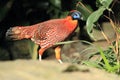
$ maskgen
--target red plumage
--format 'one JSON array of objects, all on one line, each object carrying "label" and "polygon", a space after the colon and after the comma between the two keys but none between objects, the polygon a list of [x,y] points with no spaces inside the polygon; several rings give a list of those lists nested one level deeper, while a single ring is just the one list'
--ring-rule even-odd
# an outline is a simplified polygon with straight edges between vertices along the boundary
[{"label": "red plumage", "polygon": [[[44,51],[49,48],[53,46],[55,43],[65,40],[76,28],[78,23],[77,19],[73,20],[73,16],[69,15],[71,16],[67,16],[66,18],[60,19],[54,19],[39,23],[34,25],[22,27],[23,26],[18,26],[8,29],[7,34],[6,32],[6,36],[8,36],[16,40],[18,40],[26,38],[32,38],[30,39],[36,43],[36,44],[40,45],[41,49],[39,51],[39,57],[40,57],[39,59],[41,60],[41,57]],[[60,58],[60,50],[59,48],[61,47],[56,47],[55,51],[56,55],[56,57],[61,64],[62,62]]]}]

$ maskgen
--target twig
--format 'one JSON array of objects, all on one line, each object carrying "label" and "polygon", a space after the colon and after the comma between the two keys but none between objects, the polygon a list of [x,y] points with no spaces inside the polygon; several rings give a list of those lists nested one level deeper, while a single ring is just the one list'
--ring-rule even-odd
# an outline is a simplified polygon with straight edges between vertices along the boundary
[{"label": "twig", "polygon": [[85,7],[83,3],[79,1],[76,5],[76,8],[79,4],[84,8],[90,13],[92,13],[92,11],[90,11],[87,7],[86,9],[86,5]]},{"label": "twig", "polygon": [[[108,20],[109,19],[110,22],[115,32],[116,36],[116,41],[115,39],[116,45],[115,43],[114,53],[115,51],[117,58],[117,62],[119,66],[120,62],[120,57],[119,53],[120,55],[119,50],[119,34],[114,23],[109,17],[105,16]],[[120,69],[118,69],[118,72],[120,72]]]}]

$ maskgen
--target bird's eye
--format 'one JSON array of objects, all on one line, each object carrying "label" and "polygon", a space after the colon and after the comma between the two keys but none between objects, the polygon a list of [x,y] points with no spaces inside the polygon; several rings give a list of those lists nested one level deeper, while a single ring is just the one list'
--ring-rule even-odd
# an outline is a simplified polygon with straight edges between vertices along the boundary
[{"label": "bird's eye", "polygon": [[76,19],[76,18],[80,18],[80,15],[77,13],[75,13],[73,17]]}]

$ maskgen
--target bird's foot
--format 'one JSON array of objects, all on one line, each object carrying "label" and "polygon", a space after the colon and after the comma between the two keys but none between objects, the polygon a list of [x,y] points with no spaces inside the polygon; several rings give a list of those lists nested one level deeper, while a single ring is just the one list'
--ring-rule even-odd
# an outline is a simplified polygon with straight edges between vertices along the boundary
[{"label": "bird's foot", "polygon": [[39,56],[39,61],[41,61],[42,60],[42,56],[40,54]]},{"label": "bird's foot", "polygon": [[62,60],[60,59],[57,61],[61,64],[63,64]]}]

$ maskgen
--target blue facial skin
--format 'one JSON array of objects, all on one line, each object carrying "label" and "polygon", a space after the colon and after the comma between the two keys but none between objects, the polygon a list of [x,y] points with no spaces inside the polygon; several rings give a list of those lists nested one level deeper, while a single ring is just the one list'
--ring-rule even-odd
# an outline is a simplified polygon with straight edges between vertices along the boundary
[{"label": "blue facial skin", "polygon": [[80,12],[76,11],[69,14],[72,16],[73,20],[81,20],[81,16],[82,17]]},{"label": "blue facial skin", "polygon": [[73,15],[74,20],[75,19],[77,19],[81,18],[81,15],[79,13],[75,12]]}]

